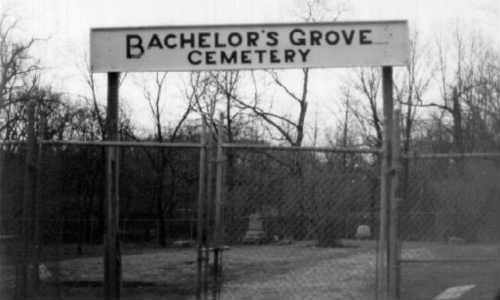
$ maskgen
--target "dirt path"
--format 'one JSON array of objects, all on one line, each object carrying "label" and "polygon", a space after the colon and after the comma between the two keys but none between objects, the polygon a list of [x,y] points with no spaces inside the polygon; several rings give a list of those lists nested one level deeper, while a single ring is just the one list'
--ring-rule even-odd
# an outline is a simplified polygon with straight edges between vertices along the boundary
[{"label": "dirt path", "polygon": [[[343,248],[318,248],[307,242],[298,242],[290,245],[279,246],[273,245],[232,247],[224,256],[224,272],[226,281],[223,286],[221,299],[246,299],[250,300],[289,299],[374,299],[375,269],[374,243],[358,244]],[[176,249],[123,256],[123,278],[125,285],[124,295],[137,296],[143,298],[147,295],[153,297],[177,295],[181,298],[193,298],[196,282],[196,252],[192,249]],[[60,261],[54,265],[47,262],[47,268],[54,273],[57,265],[60,280],[74,283],[76,287],[64,286],[73,294],[86,295],[94,290],[100,292],[102,287],[83,286],[85,282],[96,282],[102,284],[103,278],[102,258],[98,256]],[[407,259],[431,258],[435,255],[426,247],[417,247],[403,250],[403,257]],[[6,283],[5,277],[2,283]]]},{"label": "dirt path", "polygon": [[240,282],[229,282],[224,285],[222,299],[304,299],[374,299],[373,288],[375,269],[375,258],[373,252],[354,255],[349,257],[324,260],[312,267],[307,267],[295,269],[288,273],[279,275],[269,278],[264,278],[260,281],[250,283]]},{"label": "dirt path", "polygon": [[[281,299],[375,299],[375,253],[372,249],[364,252],[342,257],[337,257],[321,260],[313,266],[302,267],[296,268],[287,273],[261,279],[250,283],[244,280],[229,282],[224,285],[222,299],[241,299],[256,300]],[[406,259],[429,258],[433,256],[429,249],[422,248],[404,249],[402,255]]]}]

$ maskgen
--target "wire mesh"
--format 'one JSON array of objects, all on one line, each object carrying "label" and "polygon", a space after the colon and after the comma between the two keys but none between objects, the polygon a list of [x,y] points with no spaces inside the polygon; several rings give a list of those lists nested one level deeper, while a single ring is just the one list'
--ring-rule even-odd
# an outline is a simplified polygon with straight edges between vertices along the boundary
[{"label": "wire mesh", "polygon": [[448,288],[470,285],[474,287],[465,296],[470,299],[493,299],[500,289],[499,247],[500,235],[499,217],[500,213],[500,156],[487,155],[466,157],[441,155],[437,157],[419,158],[411,158],[405,162],[409,172],[401,174],[400,235],[402,243],[402,266],[401,297],[405,299],[427,299],[435,297]]},{"label": "wire mesh", "polygon": [[88,298],[95,299],[103,297],[103,276],[102,257],[104,252],[103,247],[103,234],[105,230],[104,191],[105,186],[104,171],[104,148],[100,147],[65,145],[43,145],[41,159],[38,167],[40,175],[39,190],[41,195],[39,199],[40,215],[40,261],[39,268],[40,286],[45,288],[40,290],[38,296],[42,298],[60,298],[64,299],[81,298]]},{"label": "wire mesh", "polygon": [[[263,149],[232,149],[228,147],[225,154],[225,184],[227,193],[224,201],[224,214],[225,242],[231,246],[224,259],[224,285],[221,295],[222,299],[349,299],[374,298],[375,254],[375,238],[379,215],[379,175],[377,154],[350,152],[308,151]],[[359,226],[365,226],[371,232],[357,233]]]},{"label": "wire mesh", "polygon": [[[327,149],[224,146],[223,159],[217,158],[215,148],[209,148],[206,164],[209,175],[200,178],[200,146],[188,144],[178,147],[126,144],[109,145],[72,143],[44,144],[37,166],[39,170],[35,196],[39,206],[39,214],[26,221],[22,206],[25,200],[26,150],[23,143],[2,144],[0,153],[1,275],[0,297],[12,298],[29,284],[39,298],[102,298],[105,283],[103,262],[105,223],[105,146],[119,146],[120,237],[122,272],[122,298],[196,298],[200,271],[212,297],[220,299],[371,299],[375,298],[376,254],[380,212],[380,163],[378,151],[331,151]],[[447,288],[455,286],[474,286],[467,296],[476,299],[492,299],[497,291],[500,280],[499,259],[500,162],[497,155],[429,155],[423,158],[411,157],[403,161],[399,176],[399,235],[401,242],[401,269],[400,294],[403,299],[433,298]],[[200,180],[207,181],[203,202],[202,250],[203,268],[198,270],[196,247],[199,187]],[[223,246],[214,244],[216,196],[218,188],[222,193]],[[23,242],[23,228],[28,223],[38,228],[39,243],[34,239],[32,247]],[[23,279],[24,273],[38,273],[36,282]],[[217,171],[222,166],[222,181],[216,180]],[[215,261],[223,264],[217,275]]]},{"label": "wire mesh", "polygon": [[196,286],[196,218],[198,193],[200,149],[195,148],[123,147],[120,156],[120,204],[122,218],[120,226],[122,246],[122,298],[175,299],[194,297]]},{"label": "wire mesh", "polygon": [[14,144],[0,144],[0,215],[1,213],[0,234],[1,239],[0,246],[0,276],[1,280],[0,289],[0,298],[14,298],[19,290],[19,279],[21,276],[21,266],[24,254],[19,249],[23,249],[22,230],[22,220],[23,187],[24,169],[26,149],[24,143],[18,143]]},{"label": "wire mesh", "polygon": [[[33,297],[56,299],[102,299],[105,282],[103,262],[105,225],[105,148],[99,144],[65,143],[43,143],[41,159],[36,167],[39,172],[39,180],[36,191],[40,209],[37,224],[40,238],[39,247],[22,245],[23,200],[25,187],[25,151],[23,145],[10,145],[2,147],[1,213],[1,298],[13,298],[20,295],[15,290],[29,289],[21,280],[23,267],[30,269],[38,269],[38,276],[28,279],[29,284],[39,283],[33,289]],[[196,275],[194,242],[196,234],[196,210],[199,158],[199,149],[187,146],[183,148],[128,145],[120,147],[120,172],[119,176],[120,212],[119,236],[121,247],[122,277],[122,298],[176,298],[190,294],[196,289],[196,283],[193,279]],[[33,264],[23,251],[29,248],[36,249],[37,260]]]}]

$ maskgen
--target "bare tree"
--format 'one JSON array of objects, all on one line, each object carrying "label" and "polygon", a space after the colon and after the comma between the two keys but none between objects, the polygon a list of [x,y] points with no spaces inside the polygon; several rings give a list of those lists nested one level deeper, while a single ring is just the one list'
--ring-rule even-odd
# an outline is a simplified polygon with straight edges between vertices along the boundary
[{"label": "bare tree", "polygon": [[[87,94],[80,96],[86,102],[88,106],[92,108],[92,116],[99,126],[98,131],[99,134],[92,138],[104,140],[106,137],[106,117],[105,100],[101,98],[98,89],[99,81],[95,74],[91,71],[90,62],[88,59],[88,54],[84,52],[82,56],[81,63],[77,65],[78,68],[81,72],[81,77],[85,85],[88,90]],[[128,73],[120,73],[120,79],[119,84],[120,86],[124,83]],[[123,105],[120,100],[120,112],[123,112]]]},{"label": "bare tree", "polygon": [[203,122],[208,125],[216,129],[215,120],[215,116],[217,107],[220,102],[220,96],[221,96],[219,84],[214,84],[214,75],[208,72],[191,72],[189,76],[189,81],[184,87],[185,99],[192,99],[195,111],[199,114]]},{"label": "bare tree", "polygon": [[[228,143],[234,143],[236,137],[240,135],[242,129],[245,125],[242,124],[243,114],[243,110],[234,104],[233,99],[238,98],[241,75],[240,71],[227,71],[225,72],[211,72],[210,74],[213,83],[217,85],[218,89],[216,89],[221,95],[221,100],[224,104],[225,129],[226,129],[225,135]],[[232,190],[234,183],[235,159],[235,155],[233,150],[229,148],[225,151],[226,157],[225,183],[229,191]],[[219,132],[217,134],[223,134],[225,133]]]},{"label": "bare tree", "polygon": [[383,120],[381,116],[381,107],[379,106],[379,102],[381,79],[381,74],[379,69],[375,68],[361,68],[354,73],[354,77],[351,82],[346,84],[348,89],[350,85],[353,93],[353,98],[349,108],[352,113],[359,123],[362,129],[363,129],[365,142],[367,146],[380,148],[382,144],[383,132]]},{"label": "bare tree", "polygon": [[[418,120],[418,115],[419,109],[434,77],[434,69],[430,61],[430,56],[427,48],[422,45],[417,31],[414,31],[410,39],[410,57],[409,62],[404,71],[396,73],[394,86],[395,94],[395,101],[400,108],[402,136],[402,151],[408,155],[413,146],[412,142],[414,133],[416,131],[415,124]],[[403,201],[399,210],[406,212],[414,208],[416,203],[409,201],[410,173],[410,161],[407,159],[402,159],[402,171],[400,188]]]},{"label": "bare tree", "polygon": [[426,92],[428,91],[430,84],[434,78],[434,68],[428,66],[431,65],[429,57],[428,49],[421,47],[418,34],[415,30],[410,40],[410,60],[405,70],[400,77],[395,79],[395,100],[401,106],[403,137],[403,152],[408,153],[410,150],[412,134],[414,129],[414,123],[417,117],[418,109],[422,103]]},{"label": "bare tree", "polygon": [[[106,104],[105,93],[101,93],[99,87],[106,76],[95,75],[91,70],[88,53],[83,52],[75,63],[76,67],[80,72],[80,80],[82,80],[87,90],[83,95],[78,95],[83,102],[86,110],[85,116],[88,120],[90,127],[84,136],[76,137],[91,140],[105,140],[107,135],[106,130]],[[84,222],[91,220],[93,213],[97,213],[98,225],[98,232],[104,232],[105,220],[105,192],[103,163],[105,160],[106,147],[101,147],[98,153],[95,168],[92,168],[92,174],[88,174],[92,180],[87,181],[91,184],[89,190],[98,191],[97,195],[93,195],[86,200],[81,202],[81,213],[83,216],[80,222],[79,231],[82,232],[86,229]],[[131,121],[126,115],[124,111],[123,101],[119,101],[119,132],[122,139],[126,138],[132,134]],[[127,73],[121,73],[119,85],[123,84],[127,76]],[[82,252],[81,245],[83,241],[80,238],[77,251]],[[91,209],[96,206],[99,208],[94,212]],[[83,238],[83,233],[78,235]],[[119,159],[124,160],[123,155]]]},{"label": "bare tree", "polygon": [[[259,98],[258,92],[255,88],[255,94],[251,102],[240,101],[243,99],[235,99],[240,107],[251,111],[256,117],[260,119],[279,134],[278,140],[283,141],[292,146],[302,146],[305,134],[305,122],[308,109],[309,96],[310,68],[304,68],[299,71],[301,80],[298,87],[292,86],[284,81],[279,72],[272,70],[266,71],[274,85],[283,92],[291,101],[291,107],[295,108],[296,113],[295,117],[274,113],[271,109],[263,107]],[[333,3],[321,0],[309,0],[302,2],[298,2],[294,14],[305,22],[330,21],[336,21],[347,9],[346,1],[337,1]],[[252,71],[252,79],[255,83],[255,75]]]},{"label": "bare tree", "polygon": [[36,41],[34,38],[23,40],[15,37],[15,32],[18,27],[18,19],[4,12],[0,16],[0,135],[5,139],[10,139],[15,138],[12,134],[16,123],[22,118],[21,114],[25,103],[30,99],[30,94],[38,84],[38,72],[40,68],[38,61],[31,56],[29,52]]},{"label": "bare tree", "polygon": [[349,10],[349,1],[345,0],[336,1],[318,0],[295,0],[295,8],[291,11],[296,17],[304,21],[308,22],[335,21],[339,19],[345,12]]},{"label": "bare tree", "polygon": [[[414,124],[417,117],[418,108],[422,106],[423,98],[428,90],[434,75],[434,69],[429,67],[430,63],[428,50],[420,46],[418,33],[414,32],[410,40],[410,60],[404,71],[397,72],[394,79],[395,99],[397,105],[401,107],[402,119],[404,150],[406,153],[410,150],[412,134],[414,130]],[[352,89],[354,100],[349,106],[351,111],[358,121],[365,133],[365,141],[368,146],[380,148],[382,144],[383,134],[383,118],[381,115],[380,96],[381,74],[379,68],[361,68],[354,72],[354,77],[347,81],[344,88],[348,90]]]},{"label": "bare tree", "polygon": [[[427,99],[416,104],[420,107],[434,108],[438,116],[436,121],[443,130],[439,130],[440,134],[445,134],[452,137],[452,146],[445,148],[458,152],[492,149],[497,145],[495,130],[488,129],[498,120],[498,80],[497,71],[499,67],[498,63],[499,51],[490,46],[478,32],[467,33],[457,25],[456,29],[452,35],[452,43],[447,48],[443,44],[444,37],[437,38],[437,72],[439,76],[438,85],[440,92],[440,99]],[[440,135],[438,139],[443,140]]]},{"label": "bare tree", "polygon": [[[416,111],[425,106],[434,117],[434,124],[424,124],[425,134],[424,138],[416,141],[442,151],[452,151],[462,153],[468,151],[489,151],[498,149],[495,139],[496,120],[498,120],[498,90],[496,89],[498,77],[493,70],[498,69],[498,50],[490,47],[476,31],[469,34],[458,26],[451,35],[437,38],[435,53],[437,58],[435,69],[423,58],[425,51],[418,47],[411,47],[418,50],[411,52],[408,80],[402,82],[408,87],[401,89],[402,85],[396,87],[396,95],[405,110],[404,139],[403,149],[408,152],[410,148],[411,132],[418,132],[419,128],[414,128],[414,121],[419,119]],[[477,166],[468,163],[465,159],[457,158],[450,164],[445,164],[447,171],[447,178],[441,180],[436,184],[442,192],[443,186],[459,192],[457,196],[449,197],[438,192],[438,197],[431,203],[426,203],[427,199],[420,199],[420,203],[405,201],[401,209],[408,212],[419,206],[430,205],[443,211],[439,219],[448,219],[445,234],[460,235],[465,233],[461,230],[464,223],[469,221],[461,215],[461,210],[468,210],[468,215],[484,205],[478,203],[482,197],[478,194],[472,207],[468,197],[462,196],[469,189],[474,188],[473,180],[466,177]],[[438,75],[435,83],[441,93],[435,99],[424,94],[434,78],[434,71]],[[405,160],[402,189],[408,200],[409,185],[408,162]],[[465,180],[470,180],[469,188],[463,188]],[[422,147],[421,144],[415,143],[413,147]],[[449,37],[452,43],[445,43]]]},{"label": "bare tree", "polygon": [[[232,87],[235,85],[230,82],[229,86],[221,84],[217,85],[222,89],[227,104],[233,102],[235,107],[238,111],[247,112],[262,123],[271,137],[274,139],[292,146],[301,147],[304,142],[306,127],[306,118],[308,110],[309,98],[310,71],[308,67],[299,70],[300,84],[295,86],[286,82],[283,78],[282,74],[274,70],[267,71],[263,74],[275,88],[283,93],[284,97],[283,99],[289,101],[290,105],[288,107],[293,109],[293,115],[283,114],[274,110],[272,102],[268,99],[264,100],[264,95],[263,90],[258,83],[257,76],[261,75],[251,71],[248,78],[252,81],[253,92],[248,94],[232,91],[227,87]],[[314,208],[308,204],[308,196],[305,195],[306,187],[306,183],[303,177],[303,161],[300,155],[294,155],[286,166],[291,172],[290,180],[302,186],[301,191],[304,192],[300,199],[291,205],[314,218],[318,217],[320,209]],[[308,22],[318,21],[320,19],[336,20],[342,11],[337,10],[333,13],[324,10],[325,1],[308,1],[305,8],[301,13],[302,19]],[[280,158],[277,156],[272,158],[280,162]],[[273,156],[270,152],[263,155]]]},{"label": "bare tree", "polygon": [[[160,148],[162,149],[144,149],[144,150],[155,173],[155,190],[154,194],[155,208],[158,224],[158,241],[161,246],[166,246],[166,238],[167,234],[165,218],[171,216],[176,205],[176,178],[178,175],[178,171],[173,163],[172,152],[170,149]],[[154,129],[152,139],[157,142],[173,142],[177,140],[181,131],[183,125],[194,108],[193,103],[193,99],[194,95],[191,96],[180,118],[172,129],[165,125],[164,111],[167,76],[167,72],[157,73],[152,74],[153,79],[147,78],[142,82],[138,83],[142,89],[144,98],[148,104]],[[151,81],[152,85],[147,84]],[[168,183],[164,184],[167,179]]]}]

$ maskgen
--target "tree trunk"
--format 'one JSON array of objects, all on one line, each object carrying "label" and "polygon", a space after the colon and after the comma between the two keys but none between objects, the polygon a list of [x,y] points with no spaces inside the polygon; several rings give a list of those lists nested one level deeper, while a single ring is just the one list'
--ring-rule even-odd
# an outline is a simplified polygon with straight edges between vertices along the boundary
[{"label": "tree trunk", "polygon": [[465,150],[463,137],[462,122],[462,110],[461,106],[456,89],[455,90],[454,88],[452,97],[453,105],[452,111],[453,113],[453,122],[454,120],[453,128],[454,142],[456,149],[457,153],[463,153]]},{"label": "tree trunk", "polygon": [[372,185],[370,197],[370,225],[373,236],[373,237],[378,239],[378,230],[375,229],[379,226],[377,226],[377,214],[378,216],[377,206],[378,198],[375,196],[378,195],[378,190],[380,182],[380,180],[376,177],[372,177]]},{"label": "tree trunk", "polygon": [[300,107],[299,118],[297,124],[297,135],[296,140],[293,146],[295,146],[300,147],[302,144],[304,136],[304,127],[305,117],[307,112],[308,102],[307,104],[308,86],[308,77],[309,69],[305,68],[303,70],[304,77],[303,75],[303,80],[302,95],[300,101]]},{"label": "tree trunk", "polygon": [[[403,170],[401,183],[400,187],[403,201],[401,204],[402,206],[406,205],[410,205],[409,198],[409,179],[410,173],[409,166],[410,162],[408,158],[402,158],[402,168]],[[409,101],[410,105],[406,114],[406,122],[404,136],[403,151],[407,156],[410,150],[411,144],[411,136],[413,121],[411,117],[412,113],[411,106],[411,101]],[[401,212],[408,212],[410,208],[406,207],[402,207],[398,210]],[[400,220],[400,222],[405,219],[404,215]]]},{"label": "tree trunk", "polygon": [[163,182],[164,172],[162,168],[157,175],[157,180],[156,184],[157,194],[156,196],[157,208],[158,234],[158,242],[161,247],[166,247],[166,237],[165,222],[165,218],[163,202]]},{"label": "tree trunk", "polygon": [[[462,109],[461,105],[456,88],[453,89],[452,97],[453,107],[452,106],[453,124],[453,137],[455,149],[457,153],[465,153],[465,148],[463,136],[462,119]],[[464,158],[457,158],[456,163],[459,176],[464,176]],[[461,222],[458,219],[457,222]]]},{"label": "tree trunk", "polygon": [[[85,201],[85,196],[84,196],[79,199],[77,197],[77,201],[78,199],[80,205],[79,209],[78,228],[78,234],[77,249],[77,255],[82,255],[83,253],[83,246],[85,234],[84,231],[85,224],[84,224],[86,217],[86,213],[84,201]],[[82,191],[79,192],[82,193]]]},{"label": "tree trunk", "polygon": [[[105,202],[106,194],[106,187],[104,183],[104,169],[100,167],[100,178],[98,186],[98,207],[101,209],[98,209],[98,237],[104,237],[105,229],[105,216],[106,206]],[[105,147],[102,147],[101,152],[101,156],[100,160],[101,162],[100,166],[105,166]],[[105,242],[101,240],[100,242]]]},{"label": "tree trunk", "polygon": [[[234,184],[234,164],[235,156],[232,148],[228,148],[224,151],[226,151],[226,156],[227,160],[226,167],[227,167],[226,172],[226,177],[225,179],[226,183],[227,191],[231,191]],[[227,135],[227,143],[233,143],[234,141],[231,114],[231,95],[227,95],[226,110]]]}]

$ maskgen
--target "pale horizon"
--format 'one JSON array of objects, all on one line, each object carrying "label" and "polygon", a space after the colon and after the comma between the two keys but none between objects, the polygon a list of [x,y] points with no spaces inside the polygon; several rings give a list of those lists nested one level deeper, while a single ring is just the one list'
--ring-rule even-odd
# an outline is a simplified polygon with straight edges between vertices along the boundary
[{"label": "pale horizon", "polygon": [[[89,34],[90,28],[101,27],[206,24],[221,24],[299,22],[296,11],[301,1],[293,0],[263,1],[241,1],[219,0],[203,1],[189,0],[174,2],[148,0],[142,1],[140,7],[132,0],[121,1],[118,8],[115,1],[77,1],[57,0],[51,1],[19,0],[15,1],[1,0],[2,5],[10,13],[18,17],[20,22],[19,36],[26,38],[33,37],[41,39],[34,48],[32,54],[40,59],[41,64],[44,68],[43,81],[57,90],[74,96],[87,93],[81,77],[81,68],[88,60]],[[378,1],[352,0],[339,2],[345,3],[346,11],[341,17],[340,21],[367,20],[390,20],[399,19],[408,20],[411,32],[418,31],[422,42],[432,44],[441,36],[446,43],[452,30],[457,27],[465,28],[464,35],[476,31],[489,41],[500,46],[499,37],[499,1],[485,0],[478,1],[456,0],[418,0],[406,1],[388,0]],[[319,69],[313,71],[309,98],[311,102],[306,121],[310,141],[311,129],[316,123],[320,123],[321,139],[328,132],[334,129],[341,115],[340,107],[339,82],[345,81],[350,71],[346,69]],[[130,111],[132,119],[139,129],[146,129],[151,127],[146,103],[134,85],[133,80],[129,79],[126,83],[121,94],[125,100],[125,107]],[[183,106],[181,95],[183,74],[169,74],[167,122],[172,122],[178,117]],[[284,76],[290,83],[298,79],[293,71],[286,71]],[[97,75],[102,84],[104,77]],[[99,92],[104,93],[102,86]],[[279,92],[275,97],[280,97]]]}]

